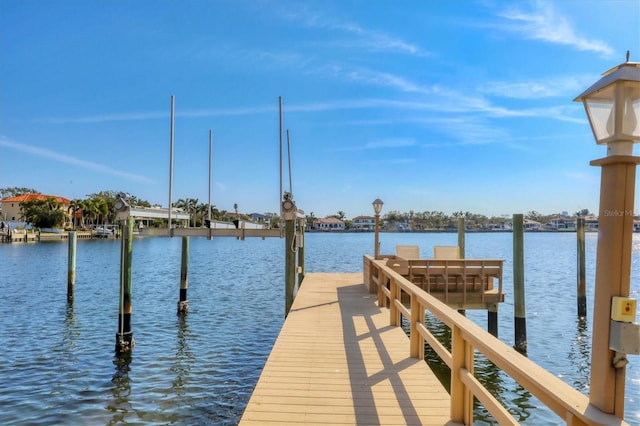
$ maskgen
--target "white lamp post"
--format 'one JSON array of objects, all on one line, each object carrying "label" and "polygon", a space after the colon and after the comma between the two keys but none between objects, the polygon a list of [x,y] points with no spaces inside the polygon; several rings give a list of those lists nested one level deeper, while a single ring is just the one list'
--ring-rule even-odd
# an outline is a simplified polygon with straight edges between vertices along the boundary
[{"label": "white lamp post", "polygon": [[607,156],[589,163],[601,167],[601,180],[594,305],[590,391],[589,402],[604,412],[615,414],[619,418],[624,418],[624,397],[626,356],[610,349],[611,328],[614,324],[611,319],[613,297],[629,297],[636,169],[640,157],[633,155],[633,144],[640,140],[640,63],[625,62],[604,73],[602,78],[574,100],[583,103],[597,144],[607,145]]},{"label": "white lamp post", "polygon": [[378,198],[375,199],[372,204],[374,209],[375,217],[375,224],[374,257],[376,260],[379,255],[379,219],[381,210],[383,205],[383,201]]}]

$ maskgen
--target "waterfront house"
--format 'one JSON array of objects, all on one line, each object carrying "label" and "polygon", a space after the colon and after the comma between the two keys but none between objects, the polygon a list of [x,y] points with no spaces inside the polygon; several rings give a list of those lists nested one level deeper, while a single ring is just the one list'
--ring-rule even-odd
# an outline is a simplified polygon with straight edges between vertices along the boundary
[{"label": "waterfront house", "polygon": [[524,224],[523,222],[524,230],[525,231],[540,231],[542,230],[542,226],[540,222],[535,221],[528,219],[524,219]]},{"label": "waterfront house", "polygon": [[353,218],[353,226],[354,230],[359,231],[375,231],[375,216],[361,216],[363,215]]},{"label": "waterfront house", "polygon": [[335,217],[326,217],[318,219],[314,222],[314,229],[322,231],[345,231],[345,222]]},{"label": "waterfront house", "polygon": [[556,216],[549,219],[548,225],[551,229],[558,230],[568,230],[572,231],[576,229],[576,220],[565,216]]},{"label": "waterfront house", "polygon": [[3,214],[2,218],[7,221],[23,221],[24,219],[21,208],[23,203],[36,200],[46,201],[50,197],[59,203],[59,209],[65,213],[66,217],[66,222],[71,223],[71,217],[69,211],[71,201],[64,197],[52,195],[36,194],[30,193],[12,197],[1,199],[2,208],[1,209]]}]

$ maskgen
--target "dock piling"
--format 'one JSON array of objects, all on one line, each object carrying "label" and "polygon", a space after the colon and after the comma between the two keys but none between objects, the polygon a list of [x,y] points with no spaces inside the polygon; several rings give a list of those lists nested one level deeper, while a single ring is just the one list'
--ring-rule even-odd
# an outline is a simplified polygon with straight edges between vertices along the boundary
[{"label": "dock piling", "polygon": [[76,275],[76,257],[77,235],[75,231],[68,233],[68,271],[67,294],[67,301],[72,302],[74,298],[74,291]]},{"label": "dock piling", "polygon": [[295,235],[295,219],[285,221],[285,317],[287,316],[292,306],[295,288],[296,260]]},{"label": "dock piling", "polygon": [[131,218],[124,221],[121,243],[120,286],[120,295],[119,312],[118,331],[116,335],[116,343],[115,348],[117,353],[130,352],[135,344],[133,337],[133,333],[131,327],[132,301],[132,262],[133,230],[134,220]]},{"label": "dock piling", "polygon": [[522,353],[527,353],[526,320],[525,298],[524,275],[524,222],[522,214],[513,214],[513,269],[514,291],[514,311],[515,333],[515,349]]},{"label": "dock piling", "polygon": [[188,268],[189,246],[189,237],[183,236],[182,239],[181,264],[180,283],[180,287],[179,300],[177,304],[177,314],[184,314],[188,313],[188,308],[189,308],[187,296],[188,286]]},{"label": "dock piling", "polygon": [[585,243],[585,218],[578,218],[577,221],[577,302],[578,318],[584,318],[587,316],[586,295],[586,278]]}]

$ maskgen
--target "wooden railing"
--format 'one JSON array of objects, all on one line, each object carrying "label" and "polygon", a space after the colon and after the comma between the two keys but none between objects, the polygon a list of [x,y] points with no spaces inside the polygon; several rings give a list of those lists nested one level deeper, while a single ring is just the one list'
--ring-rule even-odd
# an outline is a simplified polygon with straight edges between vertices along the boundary
[{"label": "wooden railing", "polygon": [[[410,322],[410,357],[424,359],[424,347],[425,341],[431,347],[451,370],[451,421],[468,425],[473,424],[473,399],[477,399],[501,425],[518,425],[517,421],[507,410],[480,382],[474,375],[474,351],[478,351],[554,412],[570,426],[587,425],[628,425],[625,421],[611,414],[605,413],[590,404],[588,397],[490,334],[476,324],[426,292],[386,264],[386,260],[376,260],[365,254],[363,261],[364,281],[371,293],[378,293],[378,306],[388,306],[390,313],[390,325],[401,326],[401,314]],[[451,329],[451,352],[425,327],[425,310],[431,313]],[[409,309],[402,303],[403,297],[409,300]]]}]

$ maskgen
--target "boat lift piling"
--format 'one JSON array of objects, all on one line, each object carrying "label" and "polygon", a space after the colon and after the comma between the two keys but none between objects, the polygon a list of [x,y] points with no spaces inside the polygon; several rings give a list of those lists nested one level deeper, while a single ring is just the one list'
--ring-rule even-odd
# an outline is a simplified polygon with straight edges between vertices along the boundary
[{"label": "boat lift piling", "polygon": [[122,232],[121,247],[120,282],[120,295],[119,312],[118,331],[116,335],[116,342],[115,349],[117,353],[130,352],[135,344],[131,325],[132,303],[132,260],[133,238],[133,226],[134,222],[133,218],[128,218],[124,223]]},{"label": "boat lift piling", "polygon": [[586,278],[585,243],[585,218],[578,218],[577,221],[577,310],[579,318],[586,318],[587,314],[586,291]]},{"label": "boat lift piling", "polygon": [[73,231],[68,233],[68,271],[67,294],[67,298],[68,302],[72,303],[74,298],[74,292],[76,276],[76,261],[77,235],[75,231]]},{"label": "boat lift piling", "polygon": [[187,314],[189,308],[189,304],[187,296],[188,286],[188,269],[189,247],[189,237],[183,235],[182,239],[181,262],[180,283],[179,300],[177,304],[177,311],[178,315]]},{"label": "boat lift piling", "polygon": [[524,276],[524,226],[522,214],[513,214],[513,270],[514,292],[514,315],[515,337],[515,349],[522,353],[526,354],[527,350],[526,323],[525,293]]}]

